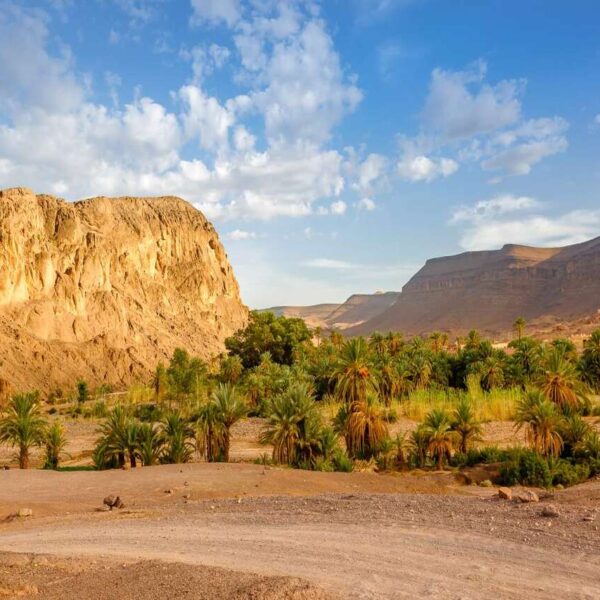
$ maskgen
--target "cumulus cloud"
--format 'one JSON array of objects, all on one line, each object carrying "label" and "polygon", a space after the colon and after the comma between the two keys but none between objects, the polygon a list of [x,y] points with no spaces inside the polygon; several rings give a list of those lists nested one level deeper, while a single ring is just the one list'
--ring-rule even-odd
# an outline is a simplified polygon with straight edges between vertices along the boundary
[{"label": "cumulus cloud", "polygon": [[257,239],[257,234],[254,232],[240,229],[236,229],[231,231],[226,234],[227,239],[234,241],[241,241]]},{"label": "cumulus cloud", "polygon": [[193,9],[192,23],[197,24],[208,23],[212,25],[223,23],[231,27],[238,22],[241,17],[241,6],[239,0],[191,0],[191,4]]},{"label": "cumulus cloud", "polygon": [[[237,2],[196,0],[192,3],[197,26],[225,24],[241,57],[235,66],[244,94],[221,99],[208,93],[204,83],[214,70],[233,60],[231,51],[224,45],[205,45],[182,51],[182,57],[190,62],[192,77],[172,94],[172,107],[141,95],[121,106],[117,93],[118,81],[112,74],[104,81],[113,100],[112,107],[98,103],[86,78],[79,74],[68,50],[51,53],[46,19],[41,11],[31,11],[8,4],[0,14],[0,157],[0,186],[28,185],[42,191],[48,190],[74,199],[95,194],[177,194],[190,200],[211,218],[237,217],[266,219],[281,216],[301,216],[325,211],[342,215],[347,203],[337,199],[346,187],[343,155],[327,146],[334,127],[360,102],[361,92],[342,67],[324,23],[308,4],[257,2],[247,19]],[[366,185],[376,176],[378,161],[371,157],[363,169],[362,180]],[[121,84],[119,96],[126,94]],[[264,131],[264,141],[256,139]]]},{"label": "cumulus cloud", "polygon": [[502,81],[494,86],[484,83],[487,67],[485,62],[479,61],[464,71],[445,71],[441,69],[434,69],[431,80],[429,94],[425,104],[423,115],[426,127],[438,133],[445,139],[452,140],[471,137],[483,133],[487,133],[517,122],[520,118],[521,108],[519,96],[524,83],[513,80]]},{"label": "cumulus cloud", "polygon": [[[482,250],[498,248],[507,243],[543,246],[562,246],[581,242],[600,235],[600,210],[576,210],[554,216],[543,215],[543,204],[530,197],[505,195],[478,202],[472,206],[459,208],[453,213],[450,223],[466,226],[460,238],[460,246],[466,250]],[[517,218],[514,213],[521,213]]]},{"label": "cumulus cloud", "polygon": [[[525,88],[525,80],[503,80],[495,84],[486,83],[487,64],[480,60],[463,70],[449,71],[437,68],[432,73],[429,91],[422,114],[421,130],[414,138],[400,137],[402,152],[398,167],[399,176],[411,181],[428,181],[439,176],[447,176],[455,172],[461,162],[477,162],[483,169],[498,171],[500,176],[527,175],[533,166],[545,158],[565,150],[568,145],[566,134],[568,122],[560,116],[523,120],[522,115],[521,97]],[[442,158],[434,158],[442,152],[446,154],[454,153],[453,157]]]},{"label": "cumulus cloud", "polygon": [[364,210],[370,212],[375,210],[376,206],[375,202],[371,198],[364,197],[359,200],[354,206],[359,210]]},{"label": "cumulus cloud", "polygon": [[398,162],[397,169],[399,176],[403,179],[414,182],[423,181],[431,181],[439,177],[448,177],[457,171],[459,167],[457,162],[448,158],[432,158],[422,155],[411,157],[404,157]]},{"label": "cumulus cloud", "polygon": [[338,201],[332,203],[330,207],[331,214],[338,215],[342,215],[346,212],[347,208],[347,204],[343,201],[342,200],[338,200]]}]

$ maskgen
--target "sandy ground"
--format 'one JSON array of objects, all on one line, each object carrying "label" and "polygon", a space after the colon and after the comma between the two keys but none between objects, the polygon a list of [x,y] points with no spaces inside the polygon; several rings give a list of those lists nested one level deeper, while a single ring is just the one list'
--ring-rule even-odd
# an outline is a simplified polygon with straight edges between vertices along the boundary
[{"label": "sandy ground", "polygon": [[[459,486],[450,474],[396,475],[311,473],[284,469],[267,469],[254,465],[192,465],[147,468],[131,471],[57,473],[0,471],[0,515],[8,515],[22,507],[34,508],[34,517],[7,519],[0,524],[0,551],[26,554],[0,556],[0,580],[11,593],[24,592],[22,597],[73,598],[326,598],[328,594],[343,598],[534,599],[596,599],[600,597],[600,480],[545,497],[540,504],[526,505],[497,500],[492,489]],[[108,493],[120,493],[127,506],[121,511],[99,512],[102,499]],[[542,508],[552,502],[560,514],[555,519],[541,516]],[[198,584],[176,588],[169,581],[185,581],[187,572]],[[216,577],[210,568],[226,569]],[[78,571],[69,559],[78,558]],[[142,589],[141,595],[131,595],[133,589]]]}]

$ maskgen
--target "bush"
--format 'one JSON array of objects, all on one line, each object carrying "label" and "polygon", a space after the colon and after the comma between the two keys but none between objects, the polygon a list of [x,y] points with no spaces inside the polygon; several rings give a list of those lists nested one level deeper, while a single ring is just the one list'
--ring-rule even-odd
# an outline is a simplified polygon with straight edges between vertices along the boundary
[{"label": "bush", "polygon": [[339,472],[353,472],[353,461],[343,452],[340,450],[335,453],[331,460],[333,466],[333,470]]},{"label": "bush", "polygon": [[494,446],[475,449],[476,448],[469,449],[467,453],[456,453],[452,460],[452,465],[461,468],[474,466],[478,464],[489,464],[506,461],[510,455],[510,451],[500,449]]},{"label": "bush", "polygon": [[154,423],[162,420],[165,411],[161,406],[153,403],[148,404],[140,404],[135,406],[134,413],[135,418],[143,422]]},{"label": "bush", "polygon": [[552,485],[562,485],[566,487],[585,481],[589,478],[591,470],[589,464],[585,463],[574,464],[561,458],[552,465]]},{"label": "bush", "polygon": [[510,486],[518,484],[547,488],[551,486],[552,482],[552,475],[547,461],[539,454],[532,451],[528,450],[515,452],[513,457],[508,459],[501,467],[500,472],[500,484]]}]

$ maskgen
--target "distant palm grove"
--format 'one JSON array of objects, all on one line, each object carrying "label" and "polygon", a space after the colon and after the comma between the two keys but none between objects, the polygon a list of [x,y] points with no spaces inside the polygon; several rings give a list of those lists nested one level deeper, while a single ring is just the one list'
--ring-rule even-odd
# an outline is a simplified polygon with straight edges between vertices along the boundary
[{"label": "distant palm grove", "polygon": [[[472,330],[465,338],[451,340],[442,332],[406,340],[399,333],[378,334],[345,340],[338,332],[311,331],[302,320],[254,312],[247,327],[226,341],[227,352],[208,364],[176,349],[168,365],[159,364],[149,385],[135,386],[111,405],[103,389],[92,394],[84,381],[76,383],[69,414],[100,419],[97,443],[92,456],[97,469],[186,462],[198,457],[210,462],[230,460],[231,427],[248,416],[263,417],[260,441],[266,445],[262,461],[310,470],[349,471],[358,466],[385,471],[418,468],[445,469],[492,463],[498,465],[497,483],[544,486],[571,485],[600,472],[600,439],[594,425],[600,413],[597,395],[600,390],[600,329],[590,334],[580,351],[566,338],[543,343],[526,335],[526,322],[520,317],[514,323],[515,339],[502,350]],[[15,447],[21,469],[29,466],[31,448],[44,448],[44,468],[58,469],[67,442],[60,421],[46,412],[36,392],[13,396],[0,421],[0,441]],[[482,445],[482,426],[486,421],[513,420],[516,432],[521,432],[524,444],[502,448]],[[389,434],[400,417],[416,423],[403,433]]]}]

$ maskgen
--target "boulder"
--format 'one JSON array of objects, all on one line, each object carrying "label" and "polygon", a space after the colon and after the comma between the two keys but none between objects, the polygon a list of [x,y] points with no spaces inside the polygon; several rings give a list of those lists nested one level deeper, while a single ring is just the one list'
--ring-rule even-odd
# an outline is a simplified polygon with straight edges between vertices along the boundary
[{"label": "boulder", "polygon": [[539,496],[534,491],[530,490],[520,490],[514,497],[515,501],[523,503],[535,503],[539,502]]},{"label": "boulder", "polygon": [[499,498],[506,500],[512,500],[512,490],[506,487],[502,487],[498,489],[498,494]]},{"label": "boulder", "polygon": [[20,508],[17,513],[17,516],[21,518],[25,518],[34,516],[33,515],[33,510],[30,508]]}]

